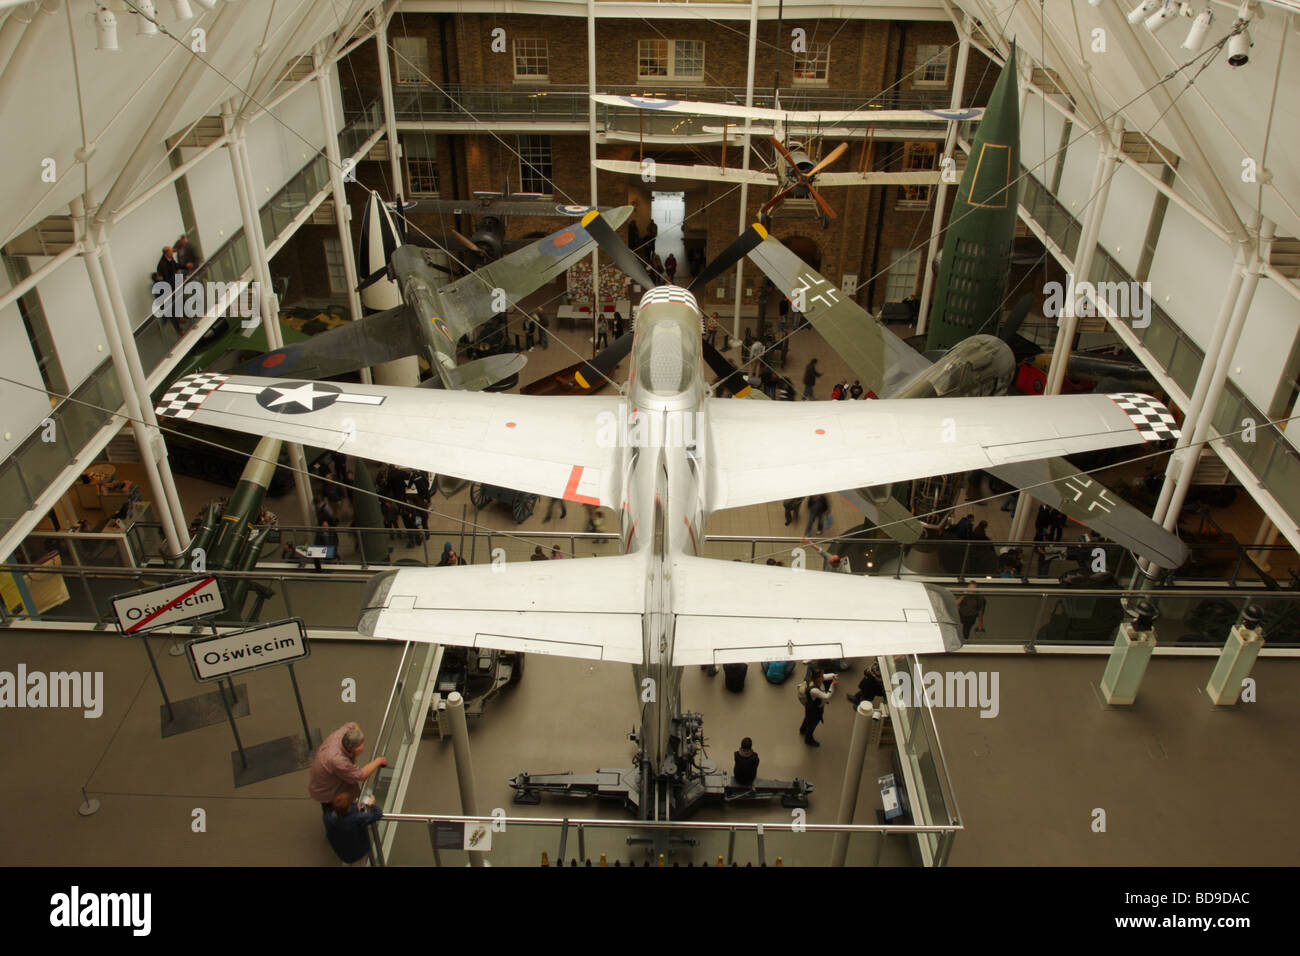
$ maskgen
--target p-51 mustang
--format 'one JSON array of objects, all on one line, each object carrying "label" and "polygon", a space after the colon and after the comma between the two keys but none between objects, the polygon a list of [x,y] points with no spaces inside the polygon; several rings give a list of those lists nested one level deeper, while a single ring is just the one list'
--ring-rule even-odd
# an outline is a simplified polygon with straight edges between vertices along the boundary
[{"label": "p-51 mustang", "polygon": [[[440,391],[199,375],[180,380],[158,407],[158,414],[256,433],[615,510],[620,517],[621,555],[594,559],[391,571],[372,579],[357,628],[365,635],[631,663],[642,714],[636,766],[581,776],[521,774],[511,782],[522,802],[552,791],[624,800],[644,817],[682,817],[704,799],[779,798],[788,805],[804,805],[810,788],[806,782],[759,781],[747,789],[699,758],[700,715],[682,712],[681,669],[690,665],[951,652],[963,643],[954,597],[938,585],[723,562],[699,556],[705,525],[713,511],[822,492],[1153,440],[1172,434],[1172,417],[1154,399],[1098,395],[913,401],[766,403],[715,399],[704,377],[701,309],[688,289],[653,285],[640,263],[596,212],[583,219],[585,229],[632,278],[646,285],[630,346],[630,375],[622,394],[558,397]],[[747,251],[737,242],[720,256],[726,268]]]}]

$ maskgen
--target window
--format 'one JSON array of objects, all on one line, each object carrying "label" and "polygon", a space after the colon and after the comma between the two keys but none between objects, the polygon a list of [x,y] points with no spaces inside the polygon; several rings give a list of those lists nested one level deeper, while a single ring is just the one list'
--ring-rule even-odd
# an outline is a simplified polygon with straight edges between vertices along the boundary
[{"label": "window", "polygon": [[828,81],[829,57],[829,44],[814,44],[810,45],[806,53],[795,55],[793,77],[795,85],[825,85]]},{"label": "window", "polygon": [[541,135],[526,135],[518,137],[518,149],[520,160],[520,188],[522,192],[548,195],[552,193],[552,153],[550,136]]},{"label": "window", "polygon": [[903,247],[896,247],[891,250],[890,263],[886,286],[885,302],[899,302],[915,293],[920,250]]},{"label": "window", "polygon": [[514,41],[514,74],[516,79],[527,80],[543,80],[549,78],[549,59],[546,39],[520,39]]},{"label": "window", "polygon": [[348,290],[341,243],[338,238],[326,237],[323,243],[324,254],[331,293],[340,294],[346,294]]},{"label": "window", "polygon": [[948,76],[950,57],[950,47],[942,45],[918,44],[917,49],[917,69],[913,77],[913,86],[936,87],[946,87],[948,83]]},{"label": "window", "polygon": [[704,76],[704,64],[705,46],[704,41],[651,39],[638,41],[638,77],[643,79],[659,77],[682,81],[702,80]]},{"label": "window", "polygon": [[[41,377],[45,387],[52,395],[62,396],[69,392],[68,383],[61,366],[54,343],[53,336],[44,312],[37,290],[33,289],[17,299],[17,306]],[[21,257],[5,256],[4,261],[10,282],[15,286],[31,274],[26,259]]]},{"label": "window", "polygon": [[394,53],[395,77],[397,83],[410,85],[427,83],[429,74],[428,41],[422,37],[395,37],[392,41]]},{"label": "window", "polygon": [[425,134],[407,136],[402,139],[402,153],[406,168],[410,194],[438,195],[440,190],[437,163],[436,141],[434,137]]},{"label": "window", "polygon": [[[933,142],[909,142],[904,144],[903,171],[932,170],[937,167],[937,144]],[[924,206],[929,202],[932,185],[903,185],[900,191],[899,206]]]}]

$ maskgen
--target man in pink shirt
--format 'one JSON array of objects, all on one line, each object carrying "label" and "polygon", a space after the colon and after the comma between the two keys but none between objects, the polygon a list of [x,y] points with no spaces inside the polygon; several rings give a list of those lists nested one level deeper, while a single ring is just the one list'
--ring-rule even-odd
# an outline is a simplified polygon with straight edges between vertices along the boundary
[{"label": "man in pink shirt", "polygon": [[350,721],[326,737],[316,752],[309,780],[309,795],[328,811],[335,796],[343,790],[349,791],[354,801],[360,796],[361,783],[381,767],[387,766],[387,758],[380,756],[362,766],[357,766],[356,759],[364,750],[364,736],[358,724]]}]

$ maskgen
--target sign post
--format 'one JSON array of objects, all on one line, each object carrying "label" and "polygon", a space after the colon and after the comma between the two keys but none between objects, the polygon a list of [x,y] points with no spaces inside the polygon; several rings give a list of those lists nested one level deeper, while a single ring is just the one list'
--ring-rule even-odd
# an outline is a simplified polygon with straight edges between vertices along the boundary
[{"label": "sign post", "polygon": [[237,746],[239,765],[235,769],[235,785],[241,786],[309,766],[314,748],[313,736],[307,720],[293,664],[310,656],[310,647],[302,619],[295,618],[224,634],[215,634],[188,641],[186,649],[195,681],[222,683],[236,675],[275,666],[287,665],[304,733],[305,749],[295,737],[282,738],[245,749],[237,731],[234,717],[227,703],[226,710]]},{"label": "sign post", "polygon": [[167,712],[167,724],[175,726],[177,722],[175,710],[169,697],[148,640],[149,633],[162,627],[216,614],[224,610],[224,600],[215,576],[201,578],[130,593],[116,598],[112,602],[117,625],[121,634],[139,636],[142,640]]}]

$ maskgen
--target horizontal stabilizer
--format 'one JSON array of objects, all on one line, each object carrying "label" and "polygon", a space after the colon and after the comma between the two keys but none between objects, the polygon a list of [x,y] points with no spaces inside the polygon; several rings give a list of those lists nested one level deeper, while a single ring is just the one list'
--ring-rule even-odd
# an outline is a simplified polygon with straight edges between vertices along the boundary
[{"label": "horizontal stabilizer", "polygon": [[357,627],[361,634],[394,640],[415,641],[638,664],[642,661],[642,618],[646,573],[645,556],[626,556],[432,568],[409,568],[379,574],[369,581]]},{"label": "horizontal stabilizer", "polygon": [[480,391],[520,371],[526,363],[526,356],[518,353],[503,353],[461,364],[451,369],[444,369],[444,375],[452,388],[469,391]]},{"label": "horizontal stabilizer", "polygon": [[933,585],[820,571],[741,564],[681,555],[672,562],[672,606],[675,617],[674,666],[935,653],[958,650],[963,642],[955,598],[946,589]]}]

